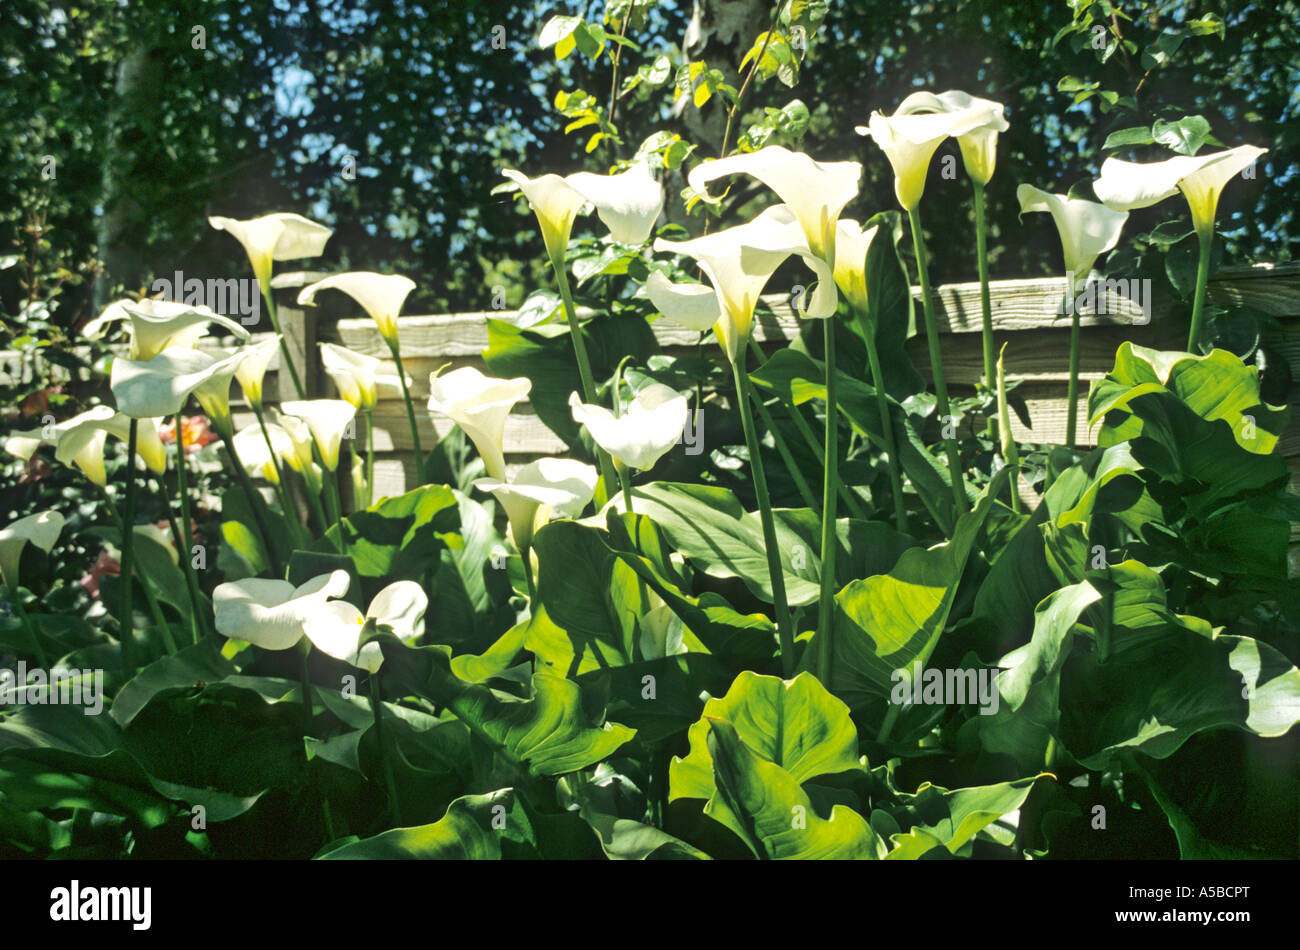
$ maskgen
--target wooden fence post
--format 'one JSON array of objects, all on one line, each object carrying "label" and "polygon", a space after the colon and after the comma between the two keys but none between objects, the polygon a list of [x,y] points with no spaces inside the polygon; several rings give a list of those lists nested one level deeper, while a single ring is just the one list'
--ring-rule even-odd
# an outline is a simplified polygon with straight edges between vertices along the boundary
[{"label": "wooden fence post", "polygon": [[[288,355],[303,385],[305,399],[316,398],[320,393],[319,356],[317,346],[317,332],[318,308],[307,309],[297,303],[298,292],[307,285],[323,278],[325,274],[314,272],[293,272],[276,275],[271,282],[276,301],[276,308]],[[287,367],[277,374],[279,401],[299,399]]]}]

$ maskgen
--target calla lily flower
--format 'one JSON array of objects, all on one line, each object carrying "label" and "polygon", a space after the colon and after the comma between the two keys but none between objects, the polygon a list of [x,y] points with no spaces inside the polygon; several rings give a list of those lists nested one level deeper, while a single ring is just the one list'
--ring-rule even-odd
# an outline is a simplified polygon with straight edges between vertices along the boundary
[{"label": "calla lily flower", "polygon": [[[315,484],[319,488],[317,469],[313,456],[313,439],[307,423],[302,419],[280,412],[278,416],[278,426],[288,439],[285,453],[280,455],[280,459],[296,472],[304,476],[310,484]],[[273,445],[279,453],[282,444],[276,441],[273,434]]]},{"label": "calla lily flower", "polygon": [[1063,248],[1066,273],[1074,276],[1071,293],[1086,280],[1098,255],[1115,248],[1128,215],[1127,211],[1116,211],[1096,202],[1048,193],[1027,184],[1022,184],[1016,189],[1022,215],[1028,212],[1050,212],[1057,227]]},{"label": "calla lily flower", "polygon": [[[103,454],[107,436],[111,435],[124,442],[129,442],[130,417],[107,406],[97,406],[55,427],[56,459],[66,465],[76,465],[91,482],[102,488],[108,483]],[[166,453],[158,432],[160,418],[143,418],[137,426],[136,454],[156,476],[166,472]]]},{"label": "calla lily flower", "polygon": [[298,296],[298,303],[302,305],[313,305],[317,294],[322,290],[335,289],[343,292],[354,299],[375,322],[382,337],[390,343],[397,343],[397,318],[407,297],[417,285],[409,278],[398,275],[384,275],[371,272],[349,272],[329,277],[305,287]]},{"label": "calla lily flower", "polygon": [[191,394],[197,395],[205,410],[216,424],[229,415],[229,386],[243,358],[242,350],[221,358],[201,351],[173,347],[165,350],[146,362],[119,358],[113,361],[110,383],[119,410],[129,416],[145,418],[173,415],[179,412]]},{"label": "calla lily flower", "polygon": [[638,162],[622,173],[604,176],[582,171],[565,177],[552,174],[531,178],[514,169],[503,169],[503,175],[517,184],[537,216],[547,251],[552,260],[562,261],[575,217],[586,203],[591,203],[614,240],[625,244],[640,245],[646,241],[663,208],[664,199],[662,186],[654,179],[646,162]]},{"label": "calla lily flower", "polygon": [[549,520],[551,516],[575,518],[592,499],[599,474],[595,467],[575,460],[559,458],[542,458],[522,467],[509,482],[493,478],[476,479],[474,487],[493,494],[504,509],[509,520],[511,539],[520,551],[529,547],[539,519]]},{"label": "calla lily flower", "polygon": [[127,320],[131,326],[131,345],[129,358],[136,361],[147,361],[169,348],[193,349],[212,323],[219,324],[242,339],[249,338],[249,331],[240,324],[203,306],[196,306],[175,302],[148,299],[137,302],[124,299],[108,305],[102,313],[84,327],[83,334],[92,340],[101,337],[111,323]]},{"label": "calla lily flower", "polygon": [[240,386],[246,400],[252,407],[260,411],[263,404],[263,385],[265,375],[280,346],[281,335],[277,334],[269,338],[245,347],[240,351],[243,357],[236,367],[234,375]]},{"label": "calla lily flower", "polygon": [[47,441],[44,436],[44,429],[37,429],[16,431],[7,436],[1,446],[6,453],[22,460],[27,463],[43,443]]},{"label": "calla lily flower", "polygon": [[[396,374],[379,374],[380,360],[331,343],[320,343],[320,349],[323,367],[335,384],[341,398],[363,411],[371,411],[376,406],[380,387],[400,395],[402,382]],[[407,387],[412,383],[408,377]]]},{"label": "calla lily flower", "polygon": [[768,146],[757,151],[699,164],[689,173],[688,184],[706,200],[716,200],[707,193],[708,182],[734,174],[748,174],[769,187],[794,214],[812,253],[834,263],[836,223],[845,206],[858,194],[862,166],[856,162],[819,163],[805,153],[795,152],[780,146]]},{"label": "calla lily flower", "polygon": [[585,427],[595,442],[614,459],[628,468],[648,471],[681,439],[688,418],[689,406],[687,399],[663,384],[654,383],[639,391],[625,413],[616,417],[609,409],[582,403],[577,392],[571,393],[569,401],[574,420]]},{"label": "calla lily flower", "polygon": [[1212,234],[1220,195],[1227,183],[1268,150],[1246,144],[1229,150],[1197,156],[1179,156],[1157,163],[1136,163],[1110,158],[1103,163],[1099,177],[1094,182],[1094,191],[1107,207],[1120,211],[1144,208],[1159,202],[1181,190],[1187,200],[1195,229],[1201,235]]},{"label": "calla lily flower", "polygon": [[246,641],[267,650],[285,650],[294,646],[304,637],[304,626],[309,618],[324,608],[330,599],[345,596],[350,584],[349,574],[343,570],[336,570],[331,573],[318,576],[298,587],[281,580],[254,578],[220,584],[213,591],[214,620],[217,631],[225,636]]},{"label": "calla lily flower", "polygon": [[22,550],[30,542],[48,554],[57,540],[64,525],[64,518],[58,511],[49,510],[18,519],[0,530],[0,576],[10,591],[16,591],[20,580],[19,567]]},{"label": "calla lily flower", "polygon": [[503,444],[505,422],[516,403],[526,398],[531,390],[532,382],[524,377],[502,379],[486,376],[473,367],[462,367],[442,376],[431,374],[428,410],[446,416],[456,423],[474,443],[491,478],[505,480],[506,475]]},{"label": "calla lily flower", "polygon": [[282,415],[300,418],[305,422],[319,450],[323,464],[329,472],[337,471],[342,438],[355,418],[356,407],[345,400],[333,399],[315,399],[302,401],[288,401],[281,404]]},{"label": "calla lily flower", "polygon": [[253,219],[239,220],[217,216],[209,217],[209,224],[216,229],[229,232],[243,245],[263,293],[267,295],[274,261],[292,260],[320,255],[333,231],[296,213],[274,213]]},{"label": "calla lily flower", "polygon": [[[265,437],[259,425],[253,424],[237,432],[233,438],[236,453],[249,474],[261,477],[272,484],[278,484],[279,478],[275,458],[286,458],[294,452],[294,445],[285,431],[280,425],[268,424]],[[271,456],[274,448],[275,456]],[[271,444],[267,444],[268,437]]]},{"label": "calla lily flower", "polygon": [[349,602],[336,600],[326,603],[314,610],[304,625],[304,633],[319,650],[373,674],[382,666],[383,656],[379,643],[373,640],[360,645],[360,639],[365,631],[376,626],[388,626],[394,635],[404,642],[412,641],[420,634],[424,615],[428,606],[428,597],[418,583],[410,581],[398,581],[382,589],[374,598],[364,614]]},{"label": "calla lily flower", "polygon": [[798,255],[818,278],[812,293],[801,297],[800,317],[825,318],[834,314],[838,299],[831,267],[809,247],[795,213],[785,205],[774,205],[747,223],[681,243],[657,239],[654,250],[684,254],[695,260],[712,283],[712,292],[699,285],[673,283],[661,275],[652,274],[645,287],[653,304],[669,319],[701,331],[711,323],[723,348],[733,363],[748,337],[758,299],[773,273],[792,254]]},{"label": "calla lily flower", "polygon": [[951,90],[937,95],[923,91],[906,96],[894,115],[899,116],[929,113],[946,114],[971,113],[967,110],[983,110],[986,117],[985,122],[957,135],[965,169],[969,176],[981,185],[986,185],[991,179],[995,170],[997,135],[1010,129],[1005,117],[1003,104],[991,100],[975,97],[961,91]]},{"label": "calla lily flower", "polygon": [[934,152],[946,138],[963,136],[983,128],[995,127],[1001,109],[995,102],[988,105],[975,105],[952,112],[884,115],[878,111],[871,114],[868,126],[855,128],[859,134],[871,137],[885,153],[894,171],[896,196],[903,209],[910,212],[918,206],[922,197],[929,165]]},{"label": "calla lily flower", "polygon": [[842,219],[838,221],[837,228],[834,279],[838,287],[856,310],[865,311],[868,305],[865,272],[865,261],[872,240],[879,229],[875,226],[864,231],[860,223],[854,219]]}]

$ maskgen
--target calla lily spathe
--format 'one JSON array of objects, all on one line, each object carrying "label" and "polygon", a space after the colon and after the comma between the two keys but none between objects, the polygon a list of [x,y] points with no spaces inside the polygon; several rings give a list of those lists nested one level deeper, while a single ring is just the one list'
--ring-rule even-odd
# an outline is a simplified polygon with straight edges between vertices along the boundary
[{"label": "calla lily spathe", "polygon": [[254,423],[235,433],[233,440],[236,454],[250,475],[261,477],[272,484],[277,484],[279,480],[275,459],[285,457],[293,452],[293,444],[281,425],[267,424],[265,436],[260,426]]},{"label": "calla lily spathe", "polygon": [[525,377],[502,379],[486,376],[473,367],[462,367],[442,376],[431,374],[428,411],[446,416],[456,423],[474,443],[491,478],[505,481],[506,475],[503,444],[506,419],[516,404],[526,398],[531,390],[531,381]]},{"label": "calla lily spathe", "polygon": [[220,414],[229,417],[229,385],[244,357],[241,350],[223,357],[196,350],[172,347],[165,350],[146,362],[119,358],[113,361],[110,383],[119,410],[129,416],[143,418],[173,415],[180,411],[190,396],[202,388],[200,402],[216,423]]},{"label": "calla lily spathe", "polygon": [[853,307],[864,312],[868,305],[865,271],[865,263],[870,244],[878,230],[877,225],[865,230],[857,220],[841,218],[837,223],[836,251],[834,278],[837,285]]},{"label": "calla lily spathe", "polygon": [[492,493],[505,510],[509,522],[511,538],[520,551],[530,547],[538,520],[548,520],[553,516],[573,519],[592,500],[599,475],[595,467],[579,461],[560,458],[542,458],[523,466],[509,482],[493,478],[476,479],[474,488]]},{"label": "calla lily spathe", "polygon": [[428,606],[428,597],[418,583],[410,581],[398,581],[379,591],[370,603],[365,614],[346,601],[336,600],[323,604],[313,611],[304,624],[304,633],[319,650],[373,674],[382,666],[383,656],[379,643],[372,640],[361,645],[361,637],[370,627],[385,626],[401,641],[410,642],[420,635],[424,616]]},{"label": "calla lily spathe", "polygon": [[858,193],[862,167],[858,162],[819,162],[804,153],[795,152],[780,146],[769,146],[752,153],[737,155],[696,165],[688,177],[689,186],[706,200],[715,200],[707,191],[708,182],[735,174],[749,174],[770,188],[793,213],[803,232],[805,240],[812,253],[834,263],[836,224],[843,209]]},{"label": "calla lily spathe", "polygon": [[209,217],[209,223],[214,229],[227,231],[243,245],[263,293],[269,293],[270,281],[274,261],[293,260],[320,255],[332,234],[332,230],[295,213],[273,213],[253,219],[241,220],[218,216]]},{"label": "calla lily spathe", "polygon": [[214,620],[217,631],[227,637],[243,640],[264,649],[276,651],[288,649],[296,645],[304,635],[304,626],[308,619],[323,608],[330,599],[345,596],[350,584],[349,574],[342,569],[320,575],[297,587],[283,580],[253,578],[220,584],[213,591]]},{"label": "calla lily spathe", "polygon": [[583,171],[563,177],[553,174],[531,178],[514,169],[503,169],[503,175],[517,184],[537,216],[547,251],[552,260],[562,261],[575,218],[585,203],[591,203],[614,240],[625,244],[640,245],[647,240],[664,204],[663,190],[645,162],[637,162],[624,172],[612,175],[599,175]]},{"label": "calla lily spathe", "polygon": [[245,347],[241,352],[243,357],[236,368],[234,374],[249,405],[258,410],[262,409],[264,376],[278,351],[282,337],[279,333],[271,337]]},{"label": "calla lily spathe", "polygon": [[774,205],[744,224],[683,242],[656,240],[654,250],[683,254],[695,260],[712,283],[712,292],[697,284],[674,284],[656,270],[645,285],[652,303],[669,319],[700,331],[712,325],[725,352],[733,362],[749,336],[758,299],[775,270],[791,255],[798,255],[818,279],[811,293],[800,297],[800,317],[825,318],[834,314],[838,298],[832,272],[824,259],[811,251],[794,211],[785,205]]},{"label": "calla lily spathe", "polygon": [[326,470],[333,472],[338,469],[341,441],[355,418],[356,407],[347,401],[338,399],[316,399],[283,402],[280,407],[283,415],[298,418],[305,422],[315,442]]},{"label": "calla lily spathe", "polygon": [[1181,190],[1187,200],[1195,229],[1201,235],[1212,234],[1220,196],[1227,183],[1268,151],[1263,148],[1245,145],[1228,150],[1197,156],[1178,156],[1157,163],[1136,163],[1110,158],[1103,163],[1099,177],[1094,182],[1094,191],[1106,206],[1118,211],[1140,209],[1159,202]]},{"label": "calla lily spathe", "polygon": [[243,340],[249,337],[249,331],[240,324],[205,307],[167,301],[148,299],[137,302],[124,299],[108,305],[102,313],[84,327],[83,334],[92,340],[101,337],[111,323],[129,321],[131,344],[129,358],[136,361],[147,361],[169,348],[192,349],[206,332],[209,325],[215,323],[229,330]]},{"label": "calla lily spathe", "polygon": [[331,276],[305,287],[298,296],[298,303],[302,305],[314,305],[316,294],[325,289],[338,290],[350,296],[375,322],[382,337],[389,343],[396,343],[398,339],[397,320],[407,297],[416,286],[415,282],[401,275],[386,275],[370,272],[349,272]]},{"label": "calla lily spathe", "polygon": [[1046,192],[1026,184],[1021,184],[1016,191],[1022,215],[1028,212],[1047,212],[1051,214],[1059,233],[1063,249],[1066,273],[1073,275],[1074,287],[1070,288],[1071,293],[1086,280],[1098,256],[1114,248],[1117,243],[1128,215],[1127,211],[1116,211],[1096,202]]},{"label": "calla lily spathe", "polygon": [[984,122],[956,135],[967,174],[981,185],[986,185],[992,178],[996,164],[997,135],[1010,129],[1004,114],[1005,106],[995,101],[972,96],[962,91],[950,90],[936,95],[927,91],[912,93],[901,102],[894,115],[899,116],[929,113],[942,114],[956,114],[981,109],[986,117]]},{"label": "calla lily spathe", "polygon": [[993,103],[987,106],[974,105],[952,112],[897,114],[886,116],[878,111],[871,114],[868,125],[856,127],[857,133],[871,137],[884,152],[894,171],[896,196],[903,209],[910,212],[918,206],[922,197],[930,161],[936,149],[948,137],[960,137],[981,129],[995,126],[1000,114]]},{"label": "calla lily spathe", "polygon": [[0,576],[10,591],[16,591],[20,581],[19,566],[23,548],[30,543],[49,554],[64,527],[64,518],[59,512],[51,510],[34,514],[17,520],[0,530]]},{"label": "calla lily spathe", "polygon": [[[278,426],[288,439],[287,443],[276,440],[273,433],[272,446],[277,453],[284,452],[278,457],[293,470],[302,476],[311,490],[318,493],[322,487],[320,467],[315,464],[313,453],[313,440],[310,428],[304,420],[280,411],[277,415]],[[268,429],[275,429],[268,423]]]},{"label": "calla lily spathe", "polygon": [[[320,349],[323,367],[335,384],[341,398],[363,411],[373,410],[377,402],[380,387],[400,395],[402,382],[395,374],[379,374],[380,360],[331,343],[320,343]],[[408,377],[407,386],[412,383]]]},{"label": "calla lily spathe", "polygon": [[[124,442],[129,442],[130,417],[107,406],[97,406],[56,426],[55,452],[57,460],[66,465],[76,465],[91,482],[101,487],[107,486],[107,477],[103,454],[107,436],[111,435]],[[163,475],[166,470],[166,451],[157,432],[161,418],[143,418],[137,424],[136,453],[154,475]]]},{"label": "calla lily spathe", "polygon": [[571,394],[569,402],[574,420],[586,427],[593,440],[613,458],[626,467],[639,470],[649,470],[680,440],[688,418],[689,406],[687,399],[663,384],[654,383],[639,391],[623,414],[619,417],[603,407],[583,404],[577,392]]}]

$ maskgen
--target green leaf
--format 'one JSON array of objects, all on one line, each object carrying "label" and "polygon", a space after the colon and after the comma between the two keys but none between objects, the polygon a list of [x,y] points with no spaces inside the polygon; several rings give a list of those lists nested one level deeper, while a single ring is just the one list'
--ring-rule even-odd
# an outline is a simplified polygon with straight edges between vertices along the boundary
[{"label": "green leaf", "polygon": [[111,718],[120,726],[126,727],[155,695],[164,690],[181,687],[193,687],[200,683],[218,682],[238,672],[236,666],[223,656],[215,638],[204,638],[198,643],[182,649],[175,656],[165,656],[141,670],[117,692],[110,711]]},{"label": "green leaf", "polygon": [[1156,140],[1150,129],[1144,126],[1122,129],[1110,134],[1102,145],[1103,150],[1108,150],[1120,148],[1153,144]]},{"label": "green leaf", "polygon": [[724,697],[709,699],[699,720],[688,730],[689,754],[684,758],[675,757],[670,768],[670,801],[682,798],[713,798],[716,789],[711,747],[707,740],[713,724],[724,719],[757,758],[779,767],[797,784],[819,776],[859,770],[857,730],[850,717],[848,707],[833,696],[808,672],[787,681],[746,671],[739,674]]},{"label": "green leaf", "polygon": [[[927,663],[947,625],[948,617],[970,553],[996,499],[1008,479],[1004,468],[990,482],[973,510],[961,516],[952,540],[927,549],[915,548],[905,551],[891,571],[851,582],[835,595],[832,692],[856,708],[872,697],[890,697],[896,684],[896,670],[909,670],[914,662]],[[800,664],[812,667],[825,639],[816,633]]]},{"label": "green leaf", "polygon": [[[425,570],[437,562],[444,545],[444,535],[454,533],[458,527],[458,504],[455,492],[444,485],[427,485],[393,498],[385,498],[367,510],[355,512],[343,519],[342,532],[344,551],[355,563],[357,573],[364,578],[384,578],[387,583],[401,579],[420,580]],[[330,528],[324,541],[319,543],[318,550],[327,553],[340,537],[338,525]]]},{"label": "green leaf", "polygon": [[864,264],[864,273],[868,304],[866,323],[875,340],[884,378],[880,383],[894,399],[902,399],[925,388],[924,380],[916,369],[905,349],[906,340],[916,333],[914,305],[910,285],[900,249],[904,234],[901,214],[895,210],[877,214],[862,224],[863,229],[878,228],[876,236],[869,245]]},{"label": "green leaf", "polygon": [[926,783],[922,784],[914,795],[904,797],[902,807],[891,812],[900,825],[912,825],[908,833],[891,835],[894,847],[885,857],[891,860],[918,859],[937,844],[955,854],[982,830],[1002,816],[1020,809],[1038,779],[1045,776],[1038,776],[992,785],[948,790]]},{"label": "green leaf", "polygon": [[1181,155],[1194,155],[1206,141],[1211,131],[1210,125],[1201,115],[1185,117],[1175,121],[1156,120],[1151,130],[1151,134],[1156,142]]},{"label": "green leaf", "polygon": [[411,828],[396,828],[372,837],[352,842],[319,855],[323,860],[500,860],[512,847],[534,853],[536,846],[532,827],[513,789],[507,788],[495,792],[458,798],[449,805],[445,817],[434,823]]},{"label": "green leaf", "polygon": [[391,671],[386,661],[392,661],[395,673],[412,689],[446,707],[475,734],[513,762],[525,766],[532,775],[557,775],[585,768],[610,755],[635,735],[635,730],[616,723],[593,725],[581,706],[581,691],[576,683],[547,672],[536,672],[532,678],[533,696],[524,700],[458,679],[451,671],[449,651],[444,647],[409,648],[390,641],[384,641],[385,675]]},{"label": "green leaf", "polygon": [[828,818],[822,818],[797,780],[785,769],[760,757],[740,739],[734,726],[723,719],[709,720],[708,750],[713,762],[716,791],[705,807],[705,813],[735,832],[758,857],[772,859],[873,859],[883,856],[884,845],[861,815],[842,804],[833,805]]}]

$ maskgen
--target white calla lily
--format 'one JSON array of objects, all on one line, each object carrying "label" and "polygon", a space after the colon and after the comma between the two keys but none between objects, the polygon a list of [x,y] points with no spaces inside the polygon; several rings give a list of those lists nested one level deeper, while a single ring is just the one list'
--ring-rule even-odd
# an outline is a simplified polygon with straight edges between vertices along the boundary
[{"label": "white calla lily", "polygon": [[[111,435],[124,442],[129,442],[130,416],[106,406],[98,406],[55,426],[56,459],[66,465],[75,465],[96,485],[103,487],[108,483],[103,454],[107,436]],[[162,475],[166,470],[166,452],[158,433],[161,418],[140,418],[137,428],[136,454],[155,475]]]},{"label": "white calla lily", "polygon": [[574,420],[585,427],[595,442],[618,462],[629,468],[641,470],[651,469],[681,438],[688,418],[689,406],[687,399],[663,384],[655,383],[640,390],[622,415],[616,416],[606,408],[582,403],[577,392],[571,394],[569,402]]},{"label": "white calla lily", "polygon": [[463,367],[441,376],[431,373],[428,411],[446,416],[456,423],[475,444],[490,477],[501,480],[506,478],[503,442],[505,422],[514,406],[528,396],[532,386],[531,381],[524,377],[501,379],[487,376],[473,367]]},{"label": "white calla lily", "polygon": [[15,592],[20,582],[19,569],[22,551],[29,542],[49,554],[64,527],[64,518],[59,512],[51,510],[38,513],[16,520],[0,530],[0,576],[11,592]]},{"label": "white calla lily", "polygon": [[845,206],[858,194],[862,166],[856,162],[818,162],[806,154],[773,145],[755,151],[699,164],[689,173],[688,184],[706,200],[715,200],[707,191],[708,182],[735,174],[749,174],[771,189],[793,213],[803,232],[805,240],[812,253],[830,262],[834,260],[836,223]]},{"label": "white calla lily", "polygon": [[313,305],[317,294],[322,290],[335,289],[349,295],[374,320],[382,337],[392,345],[398,341],[397,323],[399,314],[409,294],[416,286],[415,282],[401,275],[386,275],[370,272],[349,272],[331,276],[305,287],[298,296],[298,303],[302,305]]},{"label": "white calla lily", "polygon": [[206,332],[209,325],[215,323],[229,330],[243,340],[249,337],[249,331],[240,324],[205,307],[167,301],[148,299],[137,302],[125,299],[110,303],[102,313],[83,328],[83,334],[92,339],[102,337],[111,323],[129,321],[131,342],[129,358],[138,361],[147,361],[168,348],[192,349]]},{"label": "white calla lily", "polygon": [[209,223],[214,229],[227,231],[243,245],[263,293],[267,295],[274,261],[293,260],[321,255],[333,231],[296,213],[273,213],[253,219],[241,220],[218,216],[209,217]]},{"label": "white calla lily", "polygon": [[947,137],[960,137],[979,129],[992,126],[1000,114],[995,102],[988,105],[975,105],[952,112],[897,114],[886,116],[878,111],[872,113],[867,126],[855,127],[859,134],[871,137],[884,152],[894,172],[896,197],[904,210],[911,211],[918,207],[923,194],[931,157]]},{"label": "white calla lily", "polygon": [[6,453],[20,459],[25,462],[29,461],[42,444],[48,441],[45,437],[45,429],[38,429],[15,431],[9,434],[0,445]]},{"label": "white calla lily", "polygon": [[657,239],[654,250],[683,254],[694,259],[711,281],[716,302],[709,304],[706,291],[697,284],[675,284],[664,278],[652,278],[645,286],[652,302],[668,319],[699,329],[705,317],[715,316],[714,329],[723,348],[733,363],[749,335],[758,299],[772,275],[789,256],[797,254],[818,278],[811,293],[800,296],[800,317],[824,319],[834,314],[838,297],[832,272],[825,260],[811,251],[795,213],[785,205],[776,205],[764,210],[750,222],[681,243]]},{"label": "white calla lily", "polygon": [[281,426],[267,423],[265,436],[260,426],[255,423],[235,433],[233,440],[235,451],[249,475],[261,477],[272,484],[278,484],[279,478],[275,459],[290,456],[295,451],[292,441]]},{"label": "white calla lily", "polygon": [[503,175],[518,184],[537,217],[547,251],[552,260],[562,261],[575,217],[587,202],[591,204],[615,241],[638,246],[646,241],[663,208],[664,199],[662,187],[654,178],[646,162],[637,162],[624,172],[612,175],[599,175],[584,171],[563,177],[551,173],[532,179],[515,169],[503,169]]},{"label": "white calla lily", "polygon": [[389,585],[377,593],[364,614],[353,605],[345,601],[332,601],[315,609],[304,625],[304,633],[318,649],[331,656],[374,674],[382,666],[383,657],[379,642],[359,643],[363,634],[370,626],[387,626],[398,639],[408,643],[419,636],[428,603],[428,597],[418,583],[410,581],[399,581]]},{"label": "white calla lily", "polygon": [[214,620],[217,631],[227,637],[244,640],[264,649],[277,651],[292,648],[303,638],[306,621],[321,610],[330,599],[345,596],[350,584],[348,572],[336,569],[333,573],[316,576],[298,588],[283,580],[252,578],[220,584],[213,591]]},{"label": "white calla lily", "polygon": [[1057,227],[1063,249],[1066,273],[1073,276],[1072,292],[1086,280],[1098,255],[1115,248],[1128,215],[1127,211],[1115,211],[1100,203],[1046,192],[1026,184],[1021,184],[1016,191],[1022,215],[1028,212],[1050,212]]},{"label": "white calla lily", "polygon": [[895,112],[896,116],[930,113],[950,114],[963,113],[969,114],[968,110],[984,110],[985,121],[957,135],[959,146],[968,175],[981,185],[986,185],[992,178],[996,164],[997,135],[1010,129],[1004,114],[1005,106],[995,101],[972,96],[962,91],[950,90],[936,95],[927,91],[916,92],[906,97]]},{"label": "white calla lily", "polygon": [[878,230],[877,225],[865,230],[857,220],[841,218],[837,223],[836,252],[834,271],[834,279],[838,287],[855,309],[865,311],[868,305],[865,272],[865,263],[870,244]]},{"label": "white calla lily", "polygon": [[264,378],[272,360],[276,357],[280,347],[281,335],[277,334],[269,338],[247,346],[241,350],[242,358],[235,369],[234,376],[239,383],[246,400],[254,409],[261,410],[263,403],[263,390]]},{"label": "white calla lily", "polygon": [[1195,156],[1178,156],[1157,163],[1137,163],[1111,158],[1105,161],[1093,186],[1096,194],[1107,207],[1119,211],[1135,210],[1153,205],[1181,190],[1187,200],[1195,229],[1201,236],[1212,234],[1220,196],[1227,183],[1269,150],[1245,144],[1229,150]]},{"label": "white calla lily", "polygon": [[282,402],[280,409],[283,415],[298,418],[305,422],[317,446],[325,469],[333,473],[338,467],[341,443],[345,434],[352,425],[357,408],[346,400],[332,399],[307,400]]},{"label": "white calla lily", "polygon": [[[320,351],[324,370],[332,379],[339,392],[339,396],[363,411],[374,410],[381,388],[401,395],[401,380],[395,374],[379,374],[381,363],[379,359],[330,343],[320,343]],[[412,382],[408,376],[407,387]]]},{"label": "white calla lily", "polygon": [[[280,411],[277,415],[278,425],[288,438],[287,451],[278,457],[292,469],[305,477],[312,483],[312,474],[316,468],[313,455],[313,440],[310,429],[304,420]],[[277,443],[273,436],[273,445],[279,452],[282,444]]]},{"label": "white calla lily", "polygon": [[530,546],[539,517],[549,520],[551,516],[575,518],[592,499],[599,476],[597,468],[579,461],[560,458],[542,458],[523,466],[509,482],[493,478],[476,479],[474,488],[492,493],[505,510],[509,522],[511,538],[521,552]]},{"label": "white calla lily", "polygon": [[173,415],[180,411],[191,394],[203,387],[201,403],[210,415],[215,411],[229,414],[228,396],[230,383],[243,357],[239,352],[223,357],[191,349],[173,347],[165,350],[146,362],[119,358],[113,361],[110,383],[119,410],[131,417],[146,418]]}]

